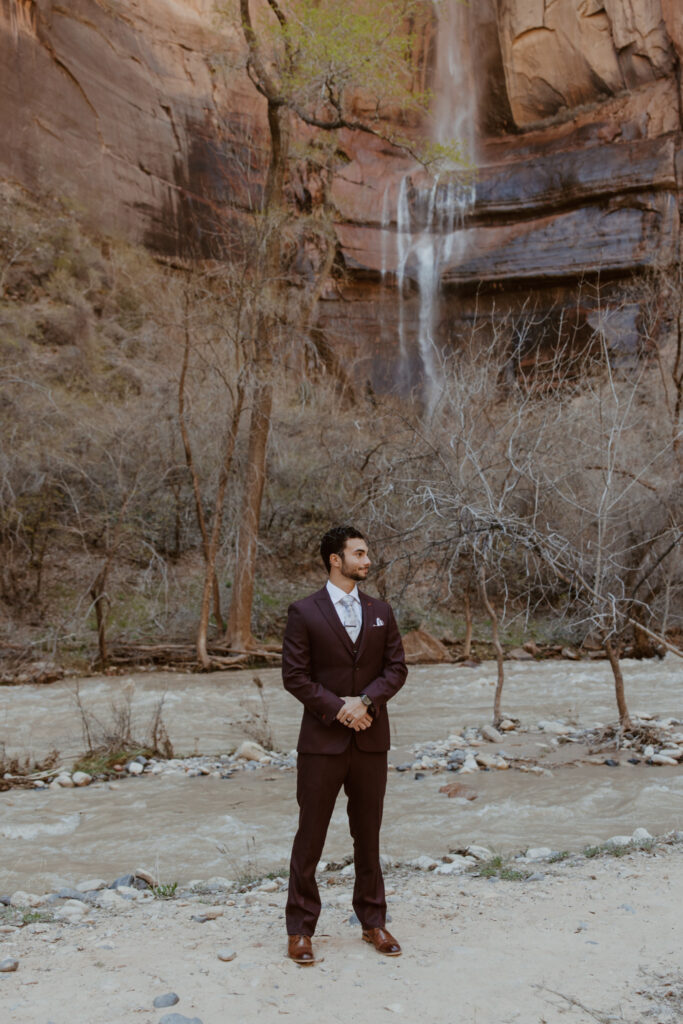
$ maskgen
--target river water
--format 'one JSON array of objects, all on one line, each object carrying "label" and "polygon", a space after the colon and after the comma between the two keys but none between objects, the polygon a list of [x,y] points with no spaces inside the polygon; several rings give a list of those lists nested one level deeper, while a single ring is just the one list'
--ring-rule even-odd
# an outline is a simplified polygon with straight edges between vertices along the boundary
[{"label": "river water", "polygon": [[[285,866],[296,818],[295,773],[266,767],[237,773],[228,779],[169,775],[124,779],[113,789],[101,782],[82,789],[0,792],[0,892],[39,891],[95,876],[109,878],[143,866],[165,881],[264,873]],[[415,779],[413,772],[390,771],[383,832],[383,850],[391,857],[405,859],[425,853],[436,857],[475,842],[503,853],[540,845],[573,850],[643,826],[654,834],[683,828],[683,767],[631,766],[622,755],[619,769],[589,764],[554,769],[551,776],[537,776],[516,771],[479,773],[462,780],[477,794],[476,800],[448,799],[438,788],[458,777],[448,772]],[[154,672],[126,678],[93,677],[79,682],[82,704],[106,720],[112,700],[127,688],[133,692],[134,731],[143,732],[159,698],[164,694],[164,719],[177,755],[227,753],[245,738],[245,725],[261,703],[250,672],[194,675]],[[526,753],[548,738],[533,732],[540,719],[561,718],[587,727],[615,720],[611,675],[605,662],[506,663],[505,710],[532,733],[506,737],[500,748],[514,758],[524,744]],[[473,670],[451,665],[412,668],[407,684],[392,703],[393,765],[406,760],[411,744],[438,739],[490,720],[495,666],[486,663]],[[0,740],[7,752],[40,757],[55,746],[67,764],[84,748],[72,683],[0,688]],[[671,655],[661,662],[622,662],[630,709],[665,716],[683,717],[683,663]],[[281,687],[279,670],[260,671],[272,731],[278,750],[295,747],[299,716],[298,705]],[[352,850],[341,798],[332,821],[324,858],[340,860]]]}]

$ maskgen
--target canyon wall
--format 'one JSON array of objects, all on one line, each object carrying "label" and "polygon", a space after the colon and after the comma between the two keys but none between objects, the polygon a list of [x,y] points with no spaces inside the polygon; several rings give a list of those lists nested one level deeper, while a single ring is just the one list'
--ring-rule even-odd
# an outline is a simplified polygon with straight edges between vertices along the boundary
[{"label": "canyon wall", "polygon": [[[460,58],[476,71],[473,88],[452,97],[453,106],[466,102],[475,131],[476,199],[463,213],[442,267],[443,285],[434,333],[454,345],[477,317],[489,322],[531,309],[542,327],[562,321],[574,331],[600,324],[613,342],[627,349],[638,343],[643,313],[630,285],[643,270],[666,268],[678,261],[683,171],[681,57],[683,50],[683,8],[678,0],[477,0],[469,8]],[[65,195],[102,227],[173,253],[199,242],[223,207],[247,209],[258,200],[263,160],[263,108],[241,67],[242,53],[236,29],[216,20],[209,0],[0,0],[0,175],[32,191]],[[347,281],[326,293],[320,316],[329,341],[362,374],[382,388],[396,383],[400,330],[407,331],[402,379],[419,374],[420,354],[414,343],[419,315],[418,268],[406,260],[402,302],[397,302],[396,281],[400,242],[396,213],[402,180],[411,174],[411,164],[378,141],[346,133],[339,142],[349,161],[334,183],[337,229]],[[410,201],[417,212],[420,175],[409,176]]]}]

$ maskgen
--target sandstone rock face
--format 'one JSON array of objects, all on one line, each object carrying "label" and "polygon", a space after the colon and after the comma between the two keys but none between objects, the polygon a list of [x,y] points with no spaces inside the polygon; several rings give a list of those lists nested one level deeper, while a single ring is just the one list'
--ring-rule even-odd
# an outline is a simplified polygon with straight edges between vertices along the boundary
[{"label": "sandstone rock face", "polygon": [[215,54],[235,54],[236,40],[227,29],[217,30],[211,0],[123,0],[109,4],[80,0],[62,6],[50,0],[4,0],[0,6],[0,175],[21,183],[35,193],[52,192],[69,197],[81,207],[93,212],[104,230],[118,230],[133,238],[172,248],[182,227],[183,208],[190,192],[196,202],[210,204],[215,194],[231,192],[229,169],[224,178],[207,174],[206,150],[239,149],[248,135],[258,146],[258,132],[254,133],[253,116],[259,109],[256,94],[240,74],[225,75],[215,61]]},{"label": "sandstone rock face", "polygon": [[587,0],[581,3],[561,2],[548,3],[543,0],[502,0],[499,4],[499,28],[509,97],[516,124],[524,126],[566,109],[570,110],[582,104],[594,102],[626,88],[632,89],[672,72],[675,54],[673,43],[665,24],[660,0]]},{"label": "sandstone rock face", "polygon": [[[470,64],[457,81],[476,83],[452,94],[452,106],[464,103],[478,133],[476,201],[461,213],[444,261],[436,331],[442,341],[454,345],[476,316],[491,318],[529,303],[561,320],[573,309],[573,329],[604,329],[636,345],[639,310],[620,290],[642,268],[666,266],[678,259],[683,171],[682,96],[675,63],[683,54],[683,4],[678,0],[478,0],[470,5],[461,58]],[[236,30],[215,21],[213,0],[69,0],[0,0],[0,175],[33,191],[67,195],[106,229],[167,251],[200,250],[219,216],[251,207],[260,195],[264,140],[263,104],[240,68],[241,46]],[[332,190],[341,255],[348,271],[346,283],[325,293],[320,321],[330,347],[346,356],[380,388],[413,381],[421,365],[415,338],[421,310],[415,252],[404,258],[403,302],[397,302],[396,272],[405,256],[396,213],[403,188],[417,231],[426,181],[410,161],[379,139],[343,133],[338,142],[348,159]],[[583,296],[581,281],[606,279],[592,308]],[[444,47],[426,31],[422,49],[437,57]]]}]

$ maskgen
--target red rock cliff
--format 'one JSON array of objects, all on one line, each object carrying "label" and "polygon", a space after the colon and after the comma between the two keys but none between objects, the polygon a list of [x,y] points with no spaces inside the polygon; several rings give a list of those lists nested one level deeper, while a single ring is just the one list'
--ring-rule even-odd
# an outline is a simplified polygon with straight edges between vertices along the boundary
[{"label": "red rock cliff", "polygon": [[[480,316],[529,303],[548,311],[576,308],[582,280],[605,281],[605,296],[620,312],[620,331],[637,335],[638,309],[625,310],[620,286],[643,268],[678,261],[683,153],[681,143],[683,8],[678,0],[479,0],[470,6],[463,57],[476,72],[471,115],[477,126],[478,189],[442,273],[446,294],[440,310],[439,336],[454,340],[473,316],[475,290]],[[0,174],[35,191],[68,193],[105,226],[166,249],[184,244],[190,207],[210,217],[227,200],[247,207],[259,185],[260,103],[238,67],[239,39],[214,21],[210,0],[0,0]],[[380,279],[382,264],[392,270],[391,231],[381,220],[386,182],[397,184],[410,167],[380,145],[349,136],[342,141],[350,160],[335,184],[339,239],[350,274],[347,286],[323,307],[323,321],[332,342],[366,362],[366,371],[378,381],[388,382],[386,353],[396,348],[398,306],[390,278]],[[408,300],[402,315],[416,320],[417,300]],[[594,312],[589,301],[580,314],[589,325]]]}]

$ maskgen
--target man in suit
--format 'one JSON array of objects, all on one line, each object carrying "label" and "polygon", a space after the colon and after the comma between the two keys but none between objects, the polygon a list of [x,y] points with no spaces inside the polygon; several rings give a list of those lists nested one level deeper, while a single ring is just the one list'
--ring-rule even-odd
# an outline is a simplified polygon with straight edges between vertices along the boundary
[{"label": "man in suit", "polygon": [[379,854],[379,837],[386,784],[390,734],[386,703],[403,686],[407,673],[401,639],[390,605],[358,590],[357,584],[366,579],[370,565],[367,544],[360,530],[350,525],[331,528],[322,539],[320,550],[329,578],[324,588],[290,606],[283,644],[283,680],[285,688],[304,705],[298,744],[297,783],[299,823],[292,850],[286,917],[289,957],[299,964],[316,963],[311,941],[321,908],[315,874],[336,800],[342,785],[347,797],[347,810],[354,847],[355,880],[353,906],[362,928],[362,938],[385,955],[400,955],[400,944],[385,930],[386,906]]}]

